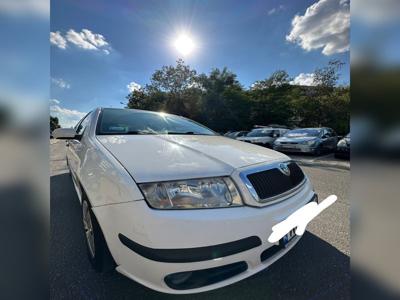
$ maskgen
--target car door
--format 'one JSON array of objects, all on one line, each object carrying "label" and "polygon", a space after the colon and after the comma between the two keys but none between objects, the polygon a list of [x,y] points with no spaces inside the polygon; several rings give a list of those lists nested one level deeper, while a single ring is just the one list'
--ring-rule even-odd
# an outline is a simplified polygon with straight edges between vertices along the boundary
[{"label": "car door", "polygon": [[76,179],[78,175],[85,151],[85,146],[84,137],[88,134],[88,130],[87,130],[89,126],[91,113],[89,113],[79,122],[75,128],[76,132],[76,138],[68,141],[68,145],[67,156],[69,166],[73,177]]}]

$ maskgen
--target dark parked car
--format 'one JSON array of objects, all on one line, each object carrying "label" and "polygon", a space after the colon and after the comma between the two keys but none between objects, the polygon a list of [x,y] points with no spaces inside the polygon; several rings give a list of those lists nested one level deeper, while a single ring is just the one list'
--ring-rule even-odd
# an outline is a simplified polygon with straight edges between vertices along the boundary
[{"label": "dark parked car", "polygon": [[319,155],[324,152],[331,152],[335,151],[338,141],[338,137],[336,133],[333,129],[325,127],[319,128],[307,128],[295,129],[288,132],[282,137],[275,140],[274,145],[274,150],[285,152],[290,152],[309,153],[315,155]]},{"label": "dark parked car", "polygon": [[350,133],[338,142],[335,152],[335,157],[340,158],[350,158],[350,144],[351,142]]}]

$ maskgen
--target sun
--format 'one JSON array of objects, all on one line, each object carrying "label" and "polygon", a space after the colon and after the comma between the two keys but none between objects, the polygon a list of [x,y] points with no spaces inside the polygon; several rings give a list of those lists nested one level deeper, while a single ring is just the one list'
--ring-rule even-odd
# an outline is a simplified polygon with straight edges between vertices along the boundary
[{"label": "sun", "polygon": [[174,46],[177,51],[184,56],[187,56],[193,52],[195,48],[195,44],[193,38],[189,35],[185,33],[181,33],[181,34],[177,36],[173,43]]}]

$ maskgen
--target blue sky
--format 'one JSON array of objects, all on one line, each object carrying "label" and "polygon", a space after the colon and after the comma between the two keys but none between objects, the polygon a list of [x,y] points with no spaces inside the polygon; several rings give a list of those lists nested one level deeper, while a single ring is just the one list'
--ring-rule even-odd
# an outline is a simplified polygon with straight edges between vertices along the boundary
[{"label": "blue sky", "polygon": [[129,91],[127,85],[133,81],[142,86],[148,82],[152,73],[163,66],[172,64],[182,56],[171,44],[183,30],[191,37],[196,46],[192,53],[184,57],[185,62],[199,72],[207,73],[214,67],[226,67],[236,73],[240,82],[247,88],[257,80],[264,79],[277,69],[284,69],[294,78],[298,76],[298,83],[309,82],[311,74],[316,68],[325,66],[330,59],[339,59],[347,64],[342,70],[341,83],[349,83],[349,23],[348,0],[295,1],[283,0],[266,0],[238,1],[234,0],[202,1],[183,0],[179,1],[90,0],[82,1],[58,0],[51,3],[51,113],[60,117],[62,125],[69,126],[85,113],[97,106],[121,107]]}]

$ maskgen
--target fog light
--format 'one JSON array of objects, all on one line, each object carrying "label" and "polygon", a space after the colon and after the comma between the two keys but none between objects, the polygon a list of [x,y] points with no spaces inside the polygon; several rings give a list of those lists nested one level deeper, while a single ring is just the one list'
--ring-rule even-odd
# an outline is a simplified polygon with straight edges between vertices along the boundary
[{"label": "fog light", "polygon": [[169,281],[174,285],[179,285],[183,283],[188,279],[189,279],[192,274],[192,272],[180,272],[182,273],[177,273],[170,275],[169,276]]}]

